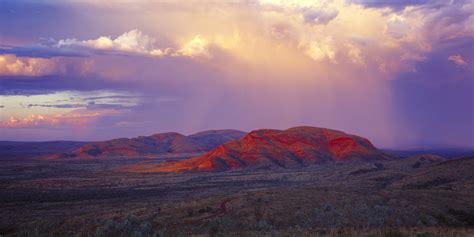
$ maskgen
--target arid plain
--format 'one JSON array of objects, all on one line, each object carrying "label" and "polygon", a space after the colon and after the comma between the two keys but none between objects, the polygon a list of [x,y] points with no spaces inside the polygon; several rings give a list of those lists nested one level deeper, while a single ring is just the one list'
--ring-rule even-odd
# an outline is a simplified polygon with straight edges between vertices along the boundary
[{"label": "arid plain", "polygon": [[[310,163],[295,167],[282,167],[277,165],[248,167],[220,171],[152,172],[153,167],[165,167],[185,161],[201,153],[163,154],[155,157],[59,158],[42,155],[40,159],[26,154],[39,151],[34,149],[18,151],[21,144],[2,144],[4,152],[17,153],[9,158],[3,154],[0,166],[0,207],[2,214],[0,218],[0,234],[7,236],[171,236],[205,235],[218,236],[468,236],[473,235],[474,217],[474,157],[447,158],[436,155],[421,155],[402,157],[384,152],[385,158],[371,160],[340,160],[333,162]],[[66,148],[63,144],[45,148],[45,154],[55,153],[59,150],[72,152],[85,144],[78,143]],[[240,141],[262,133],[246,134]]]}]

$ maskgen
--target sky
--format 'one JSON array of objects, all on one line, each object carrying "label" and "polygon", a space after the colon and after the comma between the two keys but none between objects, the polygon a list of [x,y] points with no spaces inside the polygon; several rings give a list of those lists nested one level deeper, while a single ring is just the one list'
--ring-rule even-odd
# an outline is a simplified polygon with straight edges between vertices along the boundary
[{"label": "sky", "polygon": [[283,129],[304,125],[331,128],[366,137],[377,146],[385,148],[438,147],[474,147],[474,1],[425,0],[383,1],[379,0],[289,1],[268,0],[254,1],[94,1],[42,1],[2,0],[0,4],[0,140],[38,141],[51,140],[72,140],[93,141],[174,131],[187,134],[205,130],[227,128],[248,131],[261,128]]}]

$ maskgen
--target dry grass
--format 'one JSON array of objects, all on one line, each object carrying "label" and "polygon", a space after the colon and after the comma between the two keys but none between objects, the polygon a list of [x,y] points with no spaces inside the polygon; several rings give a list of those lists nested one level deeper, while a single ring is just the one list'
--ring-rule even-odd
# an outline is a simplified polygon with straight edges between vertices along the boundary
[{"label": "dry grass", "polygon": [[[94,162],[90,161],[74,162],[0,163],[0,213],[0,236],[121,236],[185,236],[196,235],[209,236],[426,236],[473,236],[473,230],[457,227],[474,228],[474,183],[472,174],[474,159],[466,159],[444,164],[430,164],[412,169],[414,161],[384,162],[382,170],[372,163],[345,164],[330,166],[320,166],[299,170],[168,175],[154,174],[135,174],[115,172],[116,168],[131,161]],[[225,200],[230,200],[223,211],[222,204]],[[361,170],[371,170],[371,172],[356,172]],[[434,182],[442,178],[445,182]]]},{"label": "dry grass", "polygon": [[417,228],[385,229],[335,229],[329,230],[325,229],[305,230],[301,231],[299,230],[275,231],[270,233],[254,232],[226,233],[221,235],[226,236],[253,236],[257,237],[272,236],[272,237],[279,236],[284,237],[289,236],[312,237],[470,237],[474,236],[474,229],[442,228],[426,228]]}]

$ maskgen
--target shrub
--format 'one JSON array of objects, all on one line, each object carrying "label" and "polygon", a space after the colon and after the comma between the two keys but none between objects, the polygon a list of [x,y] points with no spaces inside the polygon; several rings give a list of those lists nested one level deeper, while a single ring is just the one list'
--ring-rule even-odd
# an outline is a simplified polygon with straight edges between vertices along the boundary
[{"label": "shrub", "polygon": [[137,237],[153,237],[157,236],[157,232],[154,231],[152,225],[148,222],[142,222],[136,217],[132,215],[128,215],[122,222],[118,222],[113,220],[107,220],[104,225],[98,228],[96,233],[96,237],[124,237],[128,236]]}]

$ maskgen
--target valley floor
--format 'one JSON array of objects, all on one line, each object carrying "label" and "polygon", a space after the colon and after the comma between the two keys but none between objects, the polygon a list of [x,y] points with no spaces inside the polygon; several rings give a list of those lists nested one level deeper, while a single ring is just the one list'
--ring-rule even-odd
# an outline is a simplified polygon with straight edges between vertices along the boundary
[{"label": "valley floor", "polygon": [[0,162],[0,236],[186,236],[190,235],[233,236],[474,236],[474,157],[431,163],[418,157],[395,161],[319,165],[296,170],[268,170],[236,171],[219,173],[181,174],[137,173],[122,172],[120,168],[141,161],[136,159],[123,160],[49,161],[30,160],[4,161]]}]

